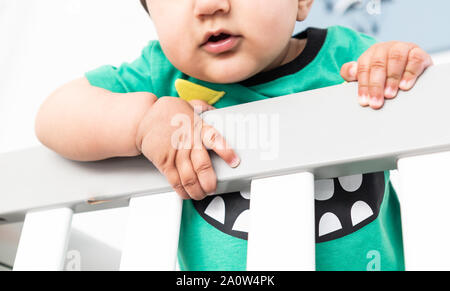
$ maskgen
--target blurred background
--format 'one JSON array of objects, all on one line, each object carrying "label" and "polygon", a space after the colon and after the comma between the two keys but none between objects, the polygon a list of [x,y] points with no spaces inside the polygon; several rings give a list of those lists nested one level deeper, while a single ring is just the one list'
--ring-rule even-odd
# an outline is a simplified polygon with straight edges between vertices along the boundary
[{"label": "blurred background", "polygon": [[301,27],[308,26],[316,26],[320,27],[338,24],[350,27],[354,29],[376,37],[379,41],[388,41],[395,40],[408,41],[416,43],[430,53],[435,53],[448,50],[450,49],[450,38],[445,36],[449,35],[450,25],[450,19],[447,14],[450,9],[450,1],[442,0],[430,0],[426,1],[418,0],[316,0],[311,13],[306,22],[298,25]]},{"label": "blurred background", "polygon": [[[119,65],[125,61],[130,61],[137,57],[148,41],[157,38],[155,31],[150,19],[137,0],[0,0],[0,153],[40,145],[34,135],[34,117],[40,105],[49,94],[64,83],[81,76],[87,71],[105,64]],[[450,62],[450,19],[448,15],[450,0],[316,0],[308,20],[297,25],[296,32],[309,26],[324,27],[337,24],[344,25],[374,36],[381,41],[398,40],[415,42],[433,55],[435,63]],[[127,218],[127,210],[123,208],[99,212],[75,215],[68,259],[80,256],[82,270],[113,270],[118,269],[123,234]],[[0,270],[8,270],[13,263],[21,228],[21,224],[0,226]],[[89,240],[91,248],[84,248]]]}]

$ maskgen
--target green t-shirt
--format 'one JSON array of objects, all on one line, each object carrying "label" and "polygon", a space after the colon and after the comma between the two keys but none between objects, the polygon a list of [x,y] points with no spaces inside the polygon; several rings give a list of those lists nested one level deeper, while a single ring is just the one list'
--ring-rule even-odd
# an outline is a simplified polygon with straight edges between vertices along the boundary
[{"label": "green t-shirt", "polygon": [[[87,78],[93,86],[98,86],[117,93],[138,92],[142,91],[151,92],[158,96],[178,96],[174,84],[177,79],[183,79],[219,91],[226,91],[225,95],[214,104],[215,108],[220,108],[340,84],[344,81],[339,74],[342,64],[355,60],[376,41],[372,38],[343,27],[336,26],[325,29],[310,28],[294,37],[307,39],[306,47],[298,57],[289,63],[269,71],[260,73],[242,82],[233,84],[214,84],[195,79],[177,70],[166,58],[158,41],[151,41],[138,59],[131,63],[124,63],[120,67],[104,66],[85,74]],[[382,172],[316,181],[315,220],[316,218],[316,262],[317,270],[404,270],[404,263],[401,231],[400,210],[398,200],[389,180],[389,172]],[[248,190],[209,197],[201,201],[184,200],[179,247],[179,261],[182,270],[246,270],[249,200]]]}]

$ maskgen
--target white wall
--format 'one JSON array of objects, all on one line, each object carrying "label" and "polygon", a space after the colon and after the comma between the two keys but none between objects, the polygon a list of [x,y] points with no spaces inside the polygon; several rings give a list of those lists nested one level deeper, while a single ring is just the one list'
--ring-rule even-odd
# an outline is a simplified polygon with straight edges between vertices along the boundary
[{"label": "white wall", "polygon": [[33,130],[34,117],[40,104],[51,92],[64,83],[83,75],[84,72],[104,64],[117,64],[135,59],[147,42],[156,37],[151,21],[137,0],[16,0],[0,0],[0,151],[7,151],[38,144]]},{"label": "white wall", "polygon": [[[7,152],[40,144],[34,134],[34,119],[40,105],[51,92],[64,83],[83,75],[86,71],[105,64],[118,65],[125,61],[131,61],[139,56],[140,52],[149,40],[157,38],[150,19],[137,0],[0,0],[0,152]],[[79,235],[80,231],[108,245],[109,254],[114,253],[113,249],[120,249],[122,236],[127,220],[126,209],[103,211],[100,215],[93,213],[75,215],[73,223],[77,236],[73,241],[81,241],[84,237]],[[5,250],[4,255],[0,255],[0,261],[12,264],[11,252],[14,251],[14,242],[8,241],[0,245],[0,250]],[[0,227],[0,235],[10,235],[17,241],[21,225]]]}]

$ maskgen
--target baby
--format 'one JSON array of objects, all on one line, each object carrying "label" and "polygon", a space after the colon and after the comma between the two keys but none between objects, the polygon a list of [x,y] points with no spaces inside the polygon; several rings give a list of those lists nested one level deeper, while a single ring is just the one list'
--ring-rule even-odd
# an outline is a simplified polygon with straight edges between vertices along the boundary
[{"label": "baby", "polygon": [[[207,149],[213,151],[232,167],[237,167],[241,160],[216,129],[201,120],[200,112],[338,84],[345,80],[359,82],[358,103],[378,110],[383,106],[384,100],[396,97],[399,90],[409,90],[431,62],[430,56],[414,44],[400,42],[378,43],[372,38],[343,27],[331,27],[327,29],[310,28],[292,37],[296,21],[306,20],[314,0],[147,0],[142,2],[149,13],[158,33],[159,41],[151,41],[137,60],[117,67],[103,66],[56,90],[42,105],[36,119],[36,134],[43,144],[67,158],[80,161],[92,161],[115,157],[130,157],[142,154],[152,162],[184,200],[179,248],[179,262],[182,270],[246,270],[247,229],[235,221],[249,208],[249,197],[243,192],[212,196],[216,189],[216,177]],[[316,182],[316,264],[318,270],[402,270],[404,266],[399,204],[389,180],[389,171],[325,180]],[[172,139],[177,127],[172,125],[173,118],[181,114],[189,117],[191,133],[200,139],[200,146],[194,146],[193,141],[181,139],[174,145]],[[220,204],[225,205],[225,218],[215,215],[213,209]],[[351,211],[355,206],[363,210],[356,218]]]}]

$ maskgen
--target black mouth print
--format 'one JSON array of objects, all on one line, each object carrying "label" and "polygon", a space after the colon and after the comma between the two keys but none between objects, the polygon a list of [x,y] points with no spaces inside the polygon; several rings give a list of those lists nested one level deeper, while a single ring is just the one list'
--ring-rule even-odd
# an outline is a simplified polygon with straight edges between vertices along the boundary
[{"label": "black mouth print", "polygon": [[361,175],[357,175],[325,180],[319,180],[315,182],[315,195],[316,199],[315,204],[316,240],[317,243],[324,242],[337,239],[355,232],[373,221],[378,217],[385,190],[385,183],[384,172]]},{"label": "black mouth print", "polygon": [[[315,218],[316,242],[319,243],[337,239],[350,234],[369,224],[378,217],[381,204],[383,200],[385,187],[384,172],[365,174],[315,181]],[[246,240],[248,239],[249,223],[250,191],[237,192],[214,196],[210,196],[200,201],[193,201],[194,208],[204,220],[217,229],[229,235]]]},{"label": "black mouth print", "polygon": [[210,196],[200,201],[193,201],[194,207],[203,219],[219,230],[229,235],[246,240],[248,239],[249,215],[249,211],[250,201],[249,192],[237,192],[214,196]]}]

